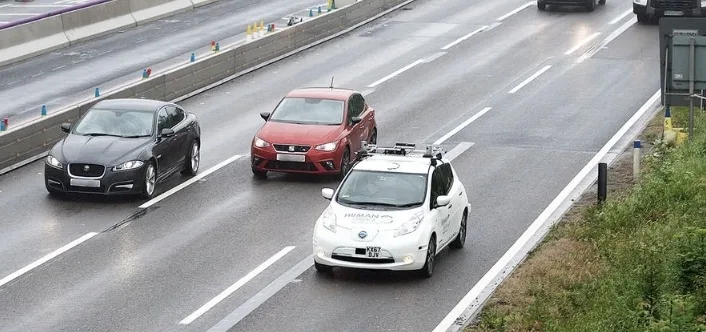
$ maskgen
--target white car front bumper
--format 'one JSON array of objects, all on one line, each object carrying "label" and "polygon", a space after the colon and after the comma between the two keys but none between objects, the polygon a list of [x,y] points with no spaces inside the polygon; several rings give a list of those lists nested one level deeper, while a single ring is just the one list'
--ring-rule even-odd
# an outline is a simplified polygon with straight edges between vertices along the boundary
[{"label": "white car front bumper", "polygon": [[[425,265],[427,247],[429,239],[419,229],[412,233],[397,237],[393,236],[394,232],[386,232],[382,231],[376,235],[372,241],[361,241],[355,240],[353,235],[358,233],[354,230],[338,228],[336,234],[322,227],[317,227],[314,234],[313,243],[314,260],[318,263],[330,266],[363,269],[401,270],[415,270],[420,269]],[[380,247],[380,258],[367,258],[366,253],[366,247]]]}]

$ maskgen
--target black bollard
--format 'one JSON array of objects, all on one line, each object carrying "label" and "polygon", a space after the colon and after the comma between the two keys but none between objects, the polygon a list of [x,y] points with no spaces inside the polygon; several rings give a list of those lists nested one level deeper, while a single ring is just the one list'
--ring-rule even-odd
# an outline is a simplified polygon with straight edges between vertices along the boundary
[{"label": "black bollard", "polygon": [[607,195],[607,163],[599,163],[598,166],[598,205],[606,201]]}]

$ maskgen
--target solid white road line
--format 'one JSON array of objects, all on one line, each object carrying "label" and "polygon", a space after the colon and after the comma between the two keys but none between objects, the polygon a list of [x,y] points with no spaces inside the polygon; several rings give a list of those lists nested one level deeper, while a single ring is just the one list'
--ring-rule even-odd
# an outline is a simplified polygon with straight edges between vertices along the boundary
[{"label": "solid white road line", "polygon": [[439,58],[448,53],[449,52],[439,52],[425,59],[423,59],[424,61],[424,63],[429,63]]},{"label": "solid white road line", "polygon": [[628,15],[633,13],[633,11],[634,10],[630,9],[628,10],[627,10],[622,14],[614,19],[608,24],[612,25],[615,24],[622,20],[622,19]]},{"label": "solid white road line", "polygon": [[485,25],[487,26],[482,26],[482,27],[460,38],[459,38],[453,42],[441,48],[442,50],[446,50],[462,42],[479,33],[485,30],[489,26]]},{"label": "solid white road line", "polygon": [[83,236],[78,239],[73,241],[50,253],[30,264],[11,274],[0,280],[0,287],[20,276],[52,259],[76,246],[98,234],[94,231]]},{"label": "solid white road line", "polygon": [[569,55],[576,51],[587,43],[594,39],[599,35],[600,35],[600,31],[595,33],[585,38],[565,53],[565,55]]},{"label": "solid white road line", "polygon": [[527,3],[502,16],[496,19],[499,21],[501,21],[511,16],[516,14],[532,5],[536,4],[536,1],[531,1]]},{"label": "solid white road line", "polygon": [[439,145],[457,133],[464,128],[492,109],[492,107],[486,107],[480,111],[447,133],[433,143],[433,145]]},{"label": "solid white road line", "polygon": [[632,18],[614,31],[604,39],[602,43],[590,49],[580,57],[578,58],[577,63],[580,63],[594,55],[602,49],[633,25],[637,22],[636,16]]},{"label": "solid white road line", "polygon": [[15,4],[8,7],[13,8],[61,8],[70,7],[70,5],[55,5],[57,4],[49,5],[19,5]]},{"label": "solid white road line", "polygon": [[507,93],[513,94],[515,93],[535,79],[548,70],[553,66],[551,65],[546,65],[545,67],[541,69],[511,90]]},{"label": "solid white road line", "polygon": [[398,75],[420,64],[424,63],[424,59],[420,59],[408,65],[377,81],[367,86],[369,88],[373,88]]},{"label": "solid white road line", "polygon": [[145,203],[139,206],[140,209],[145,209],[170,196],[182,189],[192,184],[217,170],[225,166],[242,157],[242,155],[235,155],[226,160],[203,172],[198,174],[192,178],[167,191]]},{"label": "solid white road line", "polygon": [[182,320],[179,324],[188,325],[213,307],[238,289],[258,275],[285,255],[295,248],[295,246],[289,246],[284,248],[236,282],[200,308]]},{"label": "solid white road line", "polygon": [[552,223],[559,219],[551,220],[552,215],[569,197],[574,190],[596,167],[601,160],[628,131],[660,98],[661,90],[658,90],[618,131],[596,154],[556,197],[507,251],[458,303],[432,332],[440,332],[454,331],[459,328],[481,308],[483,304],[496,288],[517,266],[543,237],[550,228]]},{"label": "solid white road line", "polygon": [[39,15],[39,13],[0,13],[0,16],[34,16]]},{"label": "solid white road line", "polygon": [[[299,276],[313,266],[314,262],[313,254],[310,254],[294,266],[250,298],[206,332],[223,332],[227,331],[276,294],[287,285],[293,281]],[[475,143],[465,142],[461,142],[447,153],[447,160],[451,161],[470,148]]]}]

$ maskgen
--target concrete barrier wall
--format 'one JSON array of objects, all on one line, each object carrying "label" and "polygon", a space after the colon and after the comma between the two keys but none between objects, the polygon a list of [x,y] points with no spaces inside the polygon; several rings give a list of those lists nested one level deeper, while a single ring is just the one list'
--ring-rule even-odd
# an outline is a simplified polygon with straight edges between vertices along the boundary
[{"label": "concrete barrier wall", "polygon": [[15,128],[10,127],[8,131],[0,133],[0,174],[39,156],[50,149],[53,144],[65,135],[60,129],[60,124],[64,122],[73,123],[93,105],[102,99],[125,98],[142,98],[171,101],[193,92],[234,78],[247,71],[320,42],[325,38],[329,38],[361,23],[394,7],[415,0],[359,0],[358,2],[274,33],[238,46],[232,49],[228,49],[165,73],[156,73],[151,77],[114,91],[107,91],[101,96]]},{"label": "concrete barrier wall", "polygon": [[13,61],[20,61],[41,53],[50,52],[62,47],[69,45],[69,41],[64,33],[61,16],[54,16],[41,20],[11,27],[6,29],[0,30],[0,65]]},{"label": "concrete barrier wall", "polygon": [[131,11],[130,0],[116,0],[93,6],[80,10],[65,13],[61,15],[64,32],[71,43],[77,43],[92,38],[96,38],[120,29],[136,26],[136,22]]},{"label": "concrete barrier wall", "polygon": [[130,0],[131,12],[138,26],[139,25],[151,22],[174,14],[192,9],[195,5],[189,0]]}]

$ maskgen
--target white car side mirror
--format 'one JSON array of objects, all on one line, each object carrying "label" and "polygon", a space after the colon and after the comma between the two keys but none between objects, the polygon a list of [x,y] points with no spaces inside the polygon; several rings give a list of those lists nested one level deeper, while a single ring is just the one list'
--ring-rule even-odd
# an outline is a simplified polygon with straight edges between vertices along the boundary
[{"label": "white car side mirror", "polygon": [[438,196],[436,202],[438,207],[440,207],[448,205],[450,202],[450,198],[449,196],[441,195],[443,196]]},{"label": "white car side mirror", "polygon": [[322,196],[326,199],[329,200],[331,200],[334,194],[334,190],[330,188],[323,188],[321,191]]}]

